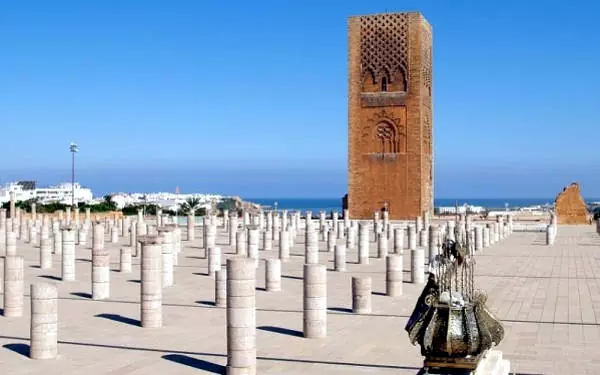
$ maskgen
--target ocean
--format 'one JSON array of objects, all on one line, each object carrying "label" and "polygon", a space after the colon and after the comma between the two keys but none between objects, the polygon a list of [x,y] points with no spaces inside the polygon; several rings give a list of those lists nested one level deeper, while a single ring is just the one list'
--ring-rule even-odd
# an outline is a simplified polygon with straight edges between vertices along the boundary
[{"label": "ocean", "polygon": [[[338,198],[243,198],[244,200],[273,208],[276,201],[277,205],[277,209],[297,210],[317,212],[321,211],[342,210],[342,201]],[[461,205],[467,204],[475,206],[481,206],[490,209],[505,209],[507,204],[509,208],[516,208],[537,205],[554,204],[554,198],[517,198],[467,199],[462,198],[458,199],[441,198],[433,200],[435,207],[446,207],[453,206],[457,203]],[[595,202],[600,201],[600,199],[591,199],[586,199],[587,202]]]}]

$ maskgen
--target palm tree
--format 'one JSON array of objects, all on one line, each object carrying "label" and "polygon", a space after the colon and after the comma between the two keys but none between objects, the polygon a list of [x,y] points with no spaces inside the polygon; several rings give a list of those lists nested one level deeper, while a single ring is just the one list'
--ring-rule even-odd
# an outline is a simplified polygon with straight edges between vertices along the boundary
[{"label": "palm tree", "polygon": [[182,214],[195,214],[195,211],[199,208],[201,203],[199,198],[193,197],[189,197],[181,206],[181,210]]},{"label": "palm tree", "polygon": [[115,211],[117,207],[116,208],[116,204],[113,199],[112,195],[106,195],[102,198],[104,199],[104,203],[110,210]]}]

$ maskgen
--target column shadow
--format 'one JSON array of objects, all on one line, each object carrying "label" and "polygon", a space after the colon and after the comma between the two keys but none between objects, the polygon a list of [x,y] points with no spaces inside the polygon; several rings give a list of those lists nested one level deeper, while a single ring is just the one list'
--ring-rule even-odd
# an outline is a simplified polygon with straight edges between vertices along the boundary
[{"label": "column shadow", "polygon": [[30,346],[27,344],[19,343],[16,343],[12,344],[7,344],[3,345],[3,347],[14,352],[22,355],[28,358],[29,358],[30,354]]},{"label": "column shadow", "polygon": [[94,316],[118,322],[135,326],[141,326],[141,322],[139,320],[126,317],[116,314],[101,313]]},{"label": "column shadow", "polygon": [[280,327],[270,326],[258,326],[257,329],[260,330],[287,335],[297,337],[303,337],[303,333],[299,331]]},{"label": "column shadow", "polygon": [[190,356],[178,354],[168,354],[161,357],[173,362],[191,367],[200,370],[216,374],[225,374],[225,366],[219,365],[218,364],[200,359],[194,358]]},{"label": "column shadow", "polygon": [[72,292],[71,295],[83,298],[90,299],[92,298],[92,295],[90,293],[76,292]]}]

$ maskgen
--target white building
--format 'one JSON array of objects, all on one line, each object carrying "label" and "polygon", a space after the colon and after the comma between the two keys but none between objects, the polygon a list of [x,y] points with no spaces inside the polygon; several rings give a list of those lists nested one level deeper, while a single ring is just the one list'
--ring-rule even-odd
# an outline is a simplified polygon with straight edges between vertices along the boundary
[{"label": "white building", "polygon": [[44,204],[55,202],[67,204],[71,204],[73,193],[75,198],[75,203],[84,202],[84,203],[92,201],[93,195],[90,189],[81,187],[79,183],[72,184],[70,183],[64,183],[54,186],[43,188],[29,188],[23,184],[16,182],[10,182],[0,188],[0,203],[9,202],[11,191],[15,196],[15,201],[24,201],[32,199],[37,199],[39,203]]},{"label": "white building", "polygon": [[458,214],[470,213],[474,213],[476,214],[484,212],[486,210],[484,207],[480,206],[475,206],[464,204],[466,205],[456,207],[452,206],[442,207],[438,207],[439,214],[443,215],[446,214],[456,214],[458,208]]}]

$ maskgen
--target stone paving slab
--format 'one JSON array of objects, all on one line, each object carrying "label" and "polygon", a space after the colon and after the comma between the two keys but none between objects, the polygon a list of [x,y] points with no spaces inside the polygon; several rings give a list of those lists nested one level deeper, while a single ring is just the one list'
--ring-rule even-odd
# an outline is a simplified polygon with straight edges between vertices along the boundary
[{"label": "stone paving slab", "polygon": [[[134,258],[133,274],[111,273],[111,298],[106,301],[93,301],[88,297],[91,290],[91,248],[77,248],[77,281],[66,283],[56,280],[60,275],[60,259],[55,255],[53,270],[37,269],[39,248],[20,242],[18,252],[26,258],[26,291],[24,316],[20,318],[0,318],[0,369],[6,374],[83,374],[222,373],[226,362],[225,309],[213,307],[214,280],[206,275],[207,263],[198,239],[192,243],[183,242],[185,248],[175,272],[175,286],[164,289],[164,327],[159,329],[143,329],[138,326],[140,289],[139,278],[139,258]],[[515,233],[505,241],[477,254],[478,283],[489,295],[489,307],[505,323],[506,337],[499,347],[511,364],[511,371],[523,374],[600,374],[600,239],[590,226],[559,226],[556,245],[544,246],[545,233]],[[304,249],[303,238],[301,234],[290,262],[282,264],[282,292],[270,293],[264,291],[264,262],[257,271],[257,318],[258,374],[416,374],[423,364],[419,349],[409,344],[404,326],[422,287],[404,282],[404,296],[393,298],[384,296],[385,260],[373,258],[368,266],[355,264],[356,250],[348,253],[348,271],[344,273],[328,272],[328,338],[315,340],[302,338],[302,268]],[[29,283],[42,281],[59,284],[59,360],[34,361],[27,358],[29,331]],[[351,305],[351,276],[368,275],[373,278],[373,314],[355,315],[349,312]],[[108,243],[113,269],[118,270],[118,246],[127,246],[129,240],[121,239],[119,245]],[[324,252],[326,245],[320,241],[320,261],[332,268],[333,254]],[[233,252],[225,244],[227,235],[221,229],[218,241],[225,253]],[[404,257],[405,279],[409,279],[410,261],[407,250]],[[262,258],[277,257],[277,246],[273,251],[260,251]],[[376,254],[375,243],[371,243],[371,257]]]}]

